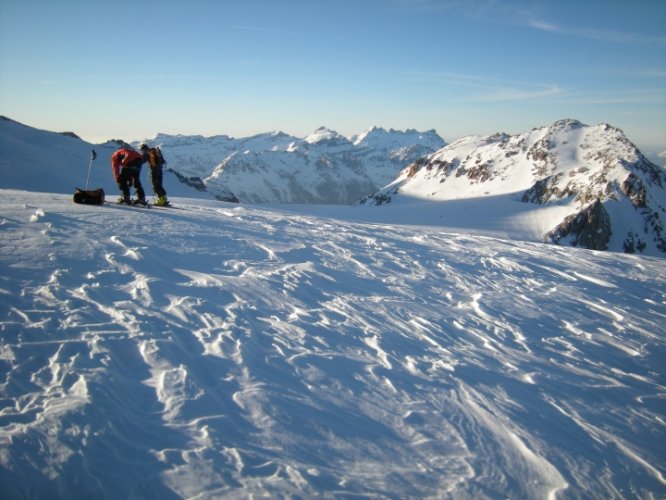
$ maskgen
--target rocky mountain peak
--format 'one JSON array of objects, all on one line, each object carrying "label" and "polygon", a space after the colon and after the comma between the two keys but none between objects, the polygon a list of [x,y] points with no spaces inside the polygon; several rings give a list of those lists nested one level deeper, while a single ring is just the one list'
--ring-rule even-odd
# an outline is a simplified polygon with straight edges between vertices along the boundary
[{"label": "rocky mountain peak", "polygon": [[664,169],[650,162],[624,134],[620,129],[604,124],[589,126],[572,119],[566,119],[519,135],[496,134],[489,136],[472,136],[458,141],[408,166],[395,181],[366,201],[384,204],[397,196],[404,195],[440,200],[505,195],[511,195],[524,202],[544,206],[554,205],[567,208],[569,213],[542,236],[544,240],[596,249],[614,248],[626,251],[639,251],[649,246],[666,253],[666,232],[663,221],[666,217],[666,174]]},{"label": "rocky mountain peak", "polygon": [[356,145],[360,143],[365,139],[371,136],[376,135],[380,135],[386,132],[382,127],[373,126],[368,129],[357,135],[355,135],[351,138],[352,142]]},{"label": "rocky mountain peak", "polygon": [[339,134],[335,131],[323,126],[317,129],[311,134],[304,139],[304,143],[331,146],[351,146],[351,142],[345,137]]},{"label": "rocky mountain peak", "polygon": [[553,130],[557,130],[576,129],[584,127],[585,125],[579,121],[575,119],[568,118],[566,119],[562,119],[555,122],[549,127]]}]

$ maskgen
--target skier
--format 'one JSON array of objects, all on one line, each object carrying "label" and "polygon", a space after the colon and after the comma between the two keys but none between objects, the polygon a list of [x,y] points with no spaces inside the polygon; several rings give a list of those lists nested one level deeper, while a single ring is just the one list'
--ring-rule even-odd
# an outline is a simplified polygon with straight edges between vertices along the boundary
[{"label": "skier", "polygon": [[[111,160],[112,168],[115,179],[121,192],[121,197],[117,203],[129,204],[138,204],[146,206],[145,193],[140,180],[141,167],[144,161],[143,156],[138,152],[132,149],[126,148],[122,148],[113,153]],[[130,200],[130,189],[131,185],[135,187],[137,199],[133,201]]]},{"label": "skier", "polygon": [[150,168],[153,191],[157,197],[157,201],[153,204],[156,206],[171,206],[167,198],[167,194],[163,186],[163,167],[166,163],[159,147],[151,148],[145,143],[140,145],[140,150],[143,156],[143,160],[148,162]]}]

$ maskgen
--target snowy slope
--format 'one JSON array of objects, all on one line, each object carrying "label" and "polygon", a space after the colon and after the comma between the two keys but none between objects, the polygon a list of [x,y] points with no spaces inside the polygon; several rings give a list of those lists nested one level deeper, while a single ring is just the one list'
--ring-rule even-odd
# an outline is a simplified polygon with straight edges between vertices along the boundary
[{"label": "snowy slope", "polygon": [[666,372],[666,269],[662,259],[451,233],[434,227],[344,220],[359,209],[329,209],[329,216],[200,200],[176,199],[180,210],[74,205],[68,195],[0,190],[0,484],[3,498],[338,498],[662,498],[666,496]]},{"label": "snowy slope", "polygon": [[[116,141],[94,145],[72,136],[36,129],[4,117],[0,117],[0,187],[36,191],[60,193],[73,193],[75,187],[85,188],[87,180],[90,188],[103,188],[109,197],[116,198],[119,192],[113,177],[110,165],[110,157],[120,146]],[[165,172],[164,185],[170,195],[198,198],[212,198],[209,194],[203,193],[178,181],[172,172]],[[152,187],[145,168],[141,179],[147,194],[152,196]],[[91,166],[91,152],[94,148],[97,156]]]},{"label": "snowy slope", "polygon": [[535,211],[542,225],[541,239],[580,247],[618,251],[641,252],[651,255],[664,255],[666,251],[666,170],[648,161],[619,129],[603,124],[589,127],[575,120],[561,120],[547,127],[543,127],[518,135],[497,134],[490,136],[470,136],[455,142],[433,154],[418,160],[403,170],[396,180],[364,201],[365,204],[385,205],[390,202],[398,212],[404,204],[412,205],[416,199],[463,206],[473,199],[489,217],[493,217],[499,199],[507,206],[522,202],[534,207],[523,207],[522,212]]},{"label": "snowy slope", "polygon": [[242,203],[311,203],[350,204],[392,181],[404,166],[443,147],[446,143],[432,130],[427,132],[386,130],[376,126],[351,140],[325,127],[321,127],[305,138],[297,138],[281,132],[268,133],[246,138],[235,139],[224,135],[207,138],[199,136],[170,136],[161,134],[146,141],[163,149],[171,167],[187,177],[199,177],[210,192],[219,200],[230,201],[230,193]]}]

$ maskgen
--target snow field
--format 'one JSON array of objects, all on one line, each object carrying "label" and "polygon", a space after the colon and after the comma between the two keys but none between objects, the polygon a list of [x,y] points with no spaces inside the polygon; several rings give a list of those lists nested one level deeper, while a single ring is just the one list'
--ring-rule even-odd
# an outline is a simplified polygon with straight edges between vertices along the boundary
[{"label": "snow field", "polygon": [[340,218],[185,199],[175,201],[183,210],[148,210],[116,206],[92,207],[72,204],[68,196],[3,190],[0,205],[1,272],[0,279],[0,486],[8,496],[214,498],[258,495],[477,498],[659,497],[666,494],[664,435],[666,274],[662,259],[605,253],[451,233],[424,227],[346,221]]}]

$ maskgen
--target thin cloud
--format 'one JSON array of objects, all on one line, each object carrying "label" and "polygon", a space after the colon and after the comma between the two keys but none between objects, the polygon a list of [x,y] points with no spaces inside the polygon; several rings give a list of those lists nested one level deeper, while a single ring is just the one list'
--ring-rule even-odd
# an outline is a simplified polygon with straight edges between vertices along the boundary
[{"label": "thin cloud", "polygon": [[538,30],[560,33],[563,32],[561,28],[553,24],[537,20],[529,20],[527,25]]},{"label": "thin cloud", "polygon": [[403,10],[416,11],[434,11],[449,10],[459,8],[469,7],[470,1],[468,0],[389,0],[385,3],[389,6]]},{"label": "thin cloud", "polygon": [[571,36],[609,42],[635,44],[651,44],[666,45],[666,37],[647,37],[639,34],[617,31],[599,30],[584,28],[571,28],[554,24],[537,19],[529,19],[526,26],[539,30],[559,34],[565,36]]},{"label": "thin cloud", "polygon": [[601,105],[623,105],[627,104],[632,105],[661,105],[666,104],[666,94],[660,90],[640,90],[636,91],[624,91],[587,94],[581,93],[573,94],[568,97],[566,102],[570,104]]},{"label": "thin cloud", "polygon": [[642,76],[649,77],[662,78],[666,78],[666,70],[662,70],[658,69],[659,70],[643,70],[638,73]]},{"label": "thin cloud", "polygon": [[502,87],[496,88],[487,93],[474,96],[469,96],[464,100],[475,102],[496,102],[519,101],[523,101],[558,96],[566,92],[557,85],[537,85],[532,88],[524,88]]},{"label": "thin cloud", "polygon": [[518,81],[504,80],[478,75],[445,72],[433,73],[422,72],[413,74],[420,81],[430,83],[450,85],[470,90],[469,94],[461,99],[467,102],[496,102],[529,100],[563,95],[566,91],[556,84],[550,84]]},{"label": "thin cloud", "polygon": [[263,33],[273,34],[288,35],[294,35],[298,33],[290,31],[268,28],[252,26],[239,25],[235,25],[230,27],[233,30],[254,32]]}]

